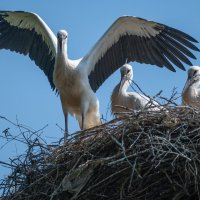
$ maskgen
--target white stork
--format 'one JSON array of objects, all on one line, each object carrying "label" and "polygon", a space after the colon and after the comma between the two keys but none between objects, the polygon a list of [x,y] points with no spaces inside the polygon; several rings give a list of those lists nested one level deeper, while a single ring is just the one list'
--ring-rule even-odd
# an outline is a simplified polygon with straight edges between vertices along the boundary
[{"label": "white stork", "polygon": [[199,89],[200,83],[200,66],[193,66],[189,68],[188,73],[188,77],[184,88],[182,94],[182,101],[184,105],[194,106],[195,107],[199,107],[200,109],[200,87]]},{"label": "white stork", "polygon": [[56,88],[60,95],[63,110],[65,118],[65,131],[68,132],[68,113],[74,115],[78,120],[81,129],[86,129],[100,124],[99,109],[99,103],[94,93],[110,75],[126,62],[133,61],[155,65],[162,67],[167,67],[170,71],[175,71],[173,64],[174,64],[184,71],[185,69],[181,61],[191,66],[188,57],[195,59],[195,57],[188,49],[200,51],[193,43],[197,42],[194,38],[183,32],[162,24],[131,16],[122,16],[117,19],[84,57],[77,60],[72,60],[68,58],[67,51],[67,43],[68,35],[66,31],[62,30],[57,33],[57,38],[45,22],[35,13],[20,11],[0,11],[0,48],[8,49],[28,56],[43,70],[47,77],[53,90]]},{"label": "white stork", "polygon": [[127,64],[124,64],[120,69],[121,75],[121,79],[114,89],[111,96],[111,108],[112,114],[117,115],[115,116],[120,117],[124,116],[124,112],[127,112],[126,108],[133,110],[137,110],[135,111],[146,109],[150,111],[156,111],[160,110],[160,106],[157,102],[142,94],[137,92],[127,92],[128,88],[132,82],[133,76],[133,71],[131,65]]}]

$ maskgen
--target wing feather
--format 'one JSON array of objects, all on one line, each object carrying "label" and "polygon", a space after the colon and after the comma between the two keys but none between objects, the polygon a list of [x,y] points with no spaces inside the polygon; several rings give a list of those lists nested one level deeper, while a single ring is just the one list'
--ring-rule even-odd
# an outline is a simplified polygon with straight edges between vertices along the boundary
[{"label": "wing feather", "polygon": [[34,60],[35,64],[39,66],[43,71],[47,77],[53,90],[55,86],[53,82],[53,72],[55,60],[57,42],[56,37],[47,25],[37,14],[33,13],[26,12],[20,11],[0,11],[0,49],[8,49],[24,55],[29,55],[30,59]]},{"label": "wing feather", "polygon": [[196,59],[189,49],[196,51],[200,51],[193,43],[197,43],[197,40],[183,32],[162,24],[131,16],[124,16],[117,19],[110,27],[94,46],[87,55],[83,58],[82,62],[86,62],[87,64],[86,70],[88,75],[91,87],[95,92],[107,78],[127,61],[135,61],[141,63],[156,65],[160,67],[167,67],[170,71],[175,71],[173,64],[183,70],[185,70],[183,63],[190,65],[192,64],[187,57]]},{"label": "wing feather", "polygon": [[173,46],[168,40],[161,35],[157,37],[165,44],[166,48],[169,48],[172,53],[185,63],[189,65],[193,65],[192,64],[188,58],[178,49],[176,48],[178,47]]}]

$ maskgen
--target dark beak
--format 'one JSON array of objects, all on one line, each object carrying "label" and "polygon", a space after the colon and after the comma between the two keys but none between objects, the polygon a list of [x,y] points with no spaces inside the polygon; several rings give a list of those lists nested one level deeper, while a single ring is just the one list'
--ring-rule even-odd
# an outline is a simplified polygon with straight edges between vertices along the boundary
[{"label": "dark beak", "polygon": [[187,80],[183,89],[184,90],[190,86],[191,84],[191,77],[188,76]]},{"label": "dark beak", "polygon": [[61,53],[63,49],[62,48],[62,38],[59,37],[58,40],[59,49],[61,50]]},{"label": "dark beak", "polygon": [[192,77],[188,77],[183,90],[184,90],[189,87],[193,84],[199,81],[200,80],[200,76],[198,75]]},{"label": "dark beak", "polygon": [[120,83],[119,92],[120,92],[123,86],[127,79],[126,75],[124,75],[121,79]]}]

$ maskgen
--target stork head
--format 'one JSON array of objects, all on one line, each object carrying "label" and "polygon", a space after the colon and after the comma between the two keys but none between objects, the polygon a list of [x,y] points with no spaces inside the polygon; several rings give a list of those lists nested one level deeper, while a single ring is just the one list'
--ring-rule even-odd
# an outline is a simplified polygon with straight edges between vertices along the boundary
[{"label": "stork head", "polygon": [[63,40],[67,39],[68,35],[67,31],[63,30],[60,30],[59,32],[58,30],[57,37],[58,40]]},{"label": "stork head", "polygon": [[195,86],[196,86],[200,84],[200,67],[198,66],[193,66],[189,68],[188,73],[188,77],[187,82],[191,83],[189,84]]},{"label": "stork head", "polygon": [[133,76],[133,73],[132,66],[128,64],[124,64],[120,69],[121,75],[121,79],[124,78],[122,79],[128,80],[132,80]]},{"label": "stork head", "polygon": [[193,66],[189,68],[188,73],[188,77],[184,88],[183,91],[192,86],[192,87],[199,86],[200,84],[200,66]]},{"label": "stork head", "polygon": [[124,64],[120,69],[121,74],[121,78],[119,90],[120,92],[125,84],[128,86],[124,88],[127,89],[127,88],[130,84],[131,81],[133,77],[133,73],[132,66],[128,64]]},{"label": "stork head", "polygon": [[66,48],[66,42],[68,35],[68,34],[65,30],[61,30],[57,33],[58,47],[58,52],[62,52],[66,50],[67,46]]}]

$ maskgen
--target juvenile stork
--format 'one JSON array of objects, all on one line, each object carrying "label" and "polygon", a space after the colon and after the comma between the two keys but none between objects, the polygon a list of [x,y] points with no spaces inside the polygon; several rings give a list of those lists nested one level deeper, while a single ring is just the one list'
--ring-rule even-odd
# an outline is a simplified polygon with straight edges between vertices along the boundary
[{"label": "juvenile stork", "polygon": [[112,114],[113,114],[118,117],[120,117],[124,116],[124,112],[127,112],[127,109],[136,110],[136,111],[145,109],[145,108],[149,110],[159,110],[160,105],[155,101],[144,95],[136,92],[127,92],[128,88],[132,82],[133,76],[133,71],[131,65],[127,64],[124,64],[120,69],[121,75],[121,79],[119,83],[120,84],[117,84],[112,93],[111,100],[111,108]]},{"label": "juvenile stork", "polygon": [[86,129],[100,124],[99,103],[94,93],[110,75],[126,62],[135,61],[141,63],[146,63],[162,67],[166,67],[173,72],[175,70],[172,64],[174,64],[184,71],[185,69],[181,61],[191,66],[191,63],[187,57],[195,59],[195,57],[188,49],[200,51],[193,43],[197,42],[194,38],[183,32],[162,24],[131,16],[122,16],[117,19],[84,57],[77,60],[72,60],[68,58],[67,51],[67,43],[68,35],[66,31],[62,30],[57,33],[57,38],[44,21],[35,13],[20,11],[0,11],[0,48],[8,49],[29,56],[43,71],[47,77],[53,90],[56,88],[59,92],[65,119],[65,131],[68,132],[68,112],[77,118],[81,129]]},{"label": "juvenile stork", "polygon": [[189,68],[188,72],[188,76],[187,80],[185,84],[185,86],[182,93],[182,100],[183,104],[191,106],[198,107],[200,108],[200,89],[198,88],[200,85],[200,67],[198,66],[193,66]]}]

